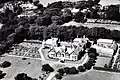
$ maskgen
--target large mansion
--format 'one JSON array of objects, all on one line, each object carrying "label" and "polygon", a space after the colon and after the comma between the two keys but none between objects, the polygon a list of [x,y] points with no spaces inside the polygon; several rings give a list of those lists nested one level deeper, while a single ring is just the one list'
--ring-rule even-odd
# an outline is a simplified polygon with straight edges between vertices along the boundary
[{"label": "large mansion", "polygon": [[[48,56],[53,59],[67,60],[74,61],[78,61],[78,58],[79,52],[83,50],[83,46],[87,43],[88,39],[89,38],[84,38],[86,37],[82,38],[76,38],[73,40],[73,44],[72,42],[58,42],[58,39],[57,38],[49,39],[45,42],[44,43],[43,47],[44,46],[48,45],[50,46],[51,45],[50,50],[48,52]],[[51,44],[52,42],[54,44]],[[56,44],[60,43],[59,44],[59,45]],[[49,41],[49,44],[48,43]]]}]

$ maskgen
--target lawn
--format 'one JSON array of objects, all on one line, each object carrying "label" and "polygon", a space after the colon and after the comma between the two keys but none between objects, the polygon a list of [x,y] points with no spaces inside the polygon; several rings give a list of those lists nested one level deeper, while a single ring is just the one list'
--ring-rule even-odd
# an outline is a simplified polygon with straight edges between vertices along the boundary
[{"label": "lawn", "polygon": [[[23,72],[27,74],[29,74],[27,75],[33,78],[37,78],[38,80],[39,76],[43,75],[42,74],[41,68],[42,62],[40,60],[30,59],[23,60],[19,57],[18,57],[4,56],[6,57],[0,57],[1,58],[0,61],[0,62],[7,61],[11,62],[12,65],[8,68],[0,68],[0,70],[4,70],[2,71],[4,72],[8,75],[4,76],[6,77],[1,80],[14,80],[14,77],[19,73],[23,73]],[[30,64],[27,63],[31,62],[30,63]]]},{"label": "lawn", "polygon": [[93,23],[86,23],[83,25],[89,27],[87,28],[99,27],[103,27],[107,29],[114,30],[120,30],[120,26],[119,28],[120,25],[110,24],[105,24]]},{"label": "lawn", "polygon": [[73,75],[69,75],[63,78],[62,80],[119,80],[120,78],[120,73],[110,72],[100,71],[94,70],[93,70],[89,71],[90,72],[83,74],[85,73],[81,74]]}]

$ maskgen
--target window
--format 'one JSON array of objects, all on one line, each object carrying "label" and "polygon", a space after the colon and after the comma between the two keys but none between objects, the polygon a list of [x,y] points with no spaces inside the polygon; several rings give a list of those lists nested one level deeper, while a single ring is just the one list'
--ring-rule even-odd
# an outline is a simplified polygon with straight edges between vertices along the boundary
[{"label": "window", "polygon": [[74,60],[74,61],[78,59],[76,59],[77,57],[76,56],[72,56],[72,60]]}]

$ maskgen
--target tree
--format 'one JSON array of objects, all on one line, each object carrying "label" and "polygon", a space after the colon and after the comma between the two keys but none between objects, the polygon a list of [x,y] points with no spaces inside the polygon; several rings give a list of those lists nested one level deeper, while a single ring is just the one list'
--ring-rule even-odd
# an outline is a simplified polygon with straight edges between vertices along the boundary
[{"label": "tree", "polygon": [[96,57],[95,53],[91,53],[87,55],[91,58],[96,58]]},{"label": "tree", "polygon": [[[98,56],[99,55],[99,53],[97,53],[97,50],[95,48],[91,48],[88,50],[88,56],[90,54],[90,56],[92,56],[93,59],[93,55],[95,59],[97,58],[95,56]],[[91,55],[91,53],[94,53]],[[95,54],[95,56],[93,54]]]},{"label": "tree", "polygon": [[88,63],[92,65],[92,66],[95,65],[95,61],[96,62],[94,58],[90,58],[88,62]]},{"label": "tree", "polygon": [[105,63],[104,68],[108,68],[108,65],[106,64]]},{"label": "tree", "polygon": [[0,65],[2,68],[6,68],[11,66],[11,63],[7,61],[4,61],[4,62],[0,64]]},{"label": "tree", "polygon": [[109,35],[109,37],[113,39],[118,40],[120,39],[120,35],[117,34],[120,34],[120,31],[116,30],[112,30]]},{"label": "tree", "polygon": [[76,22],[84,22],[84,19],[85,15],[81,12],[80,11],[76,13],[73,17],[74,18]]},{"label": "tree", "polygon": [[107,17],[108,18],[106,19],[115,20],[119,21],[120,19],[119,6],[117,5],[110,5],[106,11]]},{"label": "tree", "polygon": [[72,16],[72,13],[70,9],[66,8],[64,8],[63,14],[71,14]]},{"label": "tree", "polygon": [[51,19],[53,23],[62,24],[63,22],[62,23],[62,18],[59,16],[52,16]]},{"label": "tree", "polygon": [[16,80],[34,80],[30,77],[26,75],[28,74],[22,73],[19,74],[15,77],[13,78]]},{"label": "tree", "polygon": [[42,66],[42,70],[48,72],[53,72],[54,70],[49,64],[45,64],[43,65]]},{"label": "tree", "polygon": [[36,7],[37,6],[39,2],[39,0],[34,0],[33,3]]},{"label": "tree", "polygon": [[44,7],[42,4],[37,4],[38,9],[42,10]]},{"label": "tree", "polygon": [[65,71],[64,73],[64,69],[60,69],[56,72],[59,72],[60,75],[64,75]]},{"label": "tree", "polygon": [[94,4],[98,4],[100,1],[101,0],[94,0]]},{"label": "tree", "polygon": [[77,74],[78,72],[78,71],[75,67],[71,67],[69,70],[69,74]]},{"label": "tree", "polygon": [[62,18],[63,23],[66,23],[72,20],[72,15],[70,14],[64,14],[61,16]]},{"label": "tree", "polygon": [[7,74],[5,73],[3,73],[1,74],[0,75],[0,79],[5,78],[3,77]]},{"label": "tree", "polygon": [[57,79],[62,79],[62,75],[60,74],[56,74],[55,77]]},{"label": "tree", "polygon": [[33,0],[27,0],[31,3],[33,3]]},{"label": "tree", "polygon": [[86,63],[82,66],[86,67],[84,68],[90,70],[92,68],[92,64],[91,64],[87,62],[88,63]]},{"label": "tree", "polygon": [[36,16],[32,16],[30,17],[28,22],[31,24],[35,24],[35,20],[38,18]]},{"label": "tree", "polygon": [[69,67],[66,67],[64,68],[63,69],[66,74],[69,74],[69,70],[70,68]]},{"label": "tree", "polygon": [[14,12],[15,14],[20,15],[23,11],[23,9],[19,6],[15,6],[14,8]]},{"label": "tree", "polygon": [[85,70],[86,69],[82,66],[78,66],[78,71],[80,72],[84,72]]},{"label": "tree", "polygon": [[97,52],[95,48],[90,48],[88,51],[88,53],[92,53],[96,54]]},{"label": "tree", "polygon": [[55,2],[48,5],[47,8],[54,8],[63,9],[62,1],[57,1],[59,2]]},{"label": "tree", "polygon": [[88,41],[87,40],[86,47],[86,48],[90,48],[91,47],[91,43]]},{"label": "tree", "polygon": [[13,34],[8,35],[7,40],[9,43],[13,44],[15,41],[16,33],[11,33]]}]

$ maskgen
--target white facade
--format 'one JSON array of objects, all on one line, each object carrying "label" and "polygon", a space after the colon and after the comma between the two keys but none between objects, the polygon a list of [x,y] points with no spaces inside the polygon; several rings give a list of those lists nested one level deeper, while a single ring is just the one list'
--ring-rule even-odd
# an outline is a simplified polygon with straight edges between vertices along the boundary
[{"label": "white facade", "polygon": [[98,39],[97,42],[97,44],[99,47],[108,48],[115,50],[117,49],[117,43],[114,41],[110,39]]},{"label": "white facade", "polygon": [[49,39],[45,41],[43,41],[44,43],[43,42],[44,46],[53,47],[57,47],[57,44],[58,38],[53,38]]},{"label": "white facade", "polygon": [[95,45],[93,45],[92,48],[94,48],[98,51],[96,52],[99,53],[99,56],[112,57],[112,56],[114,52],[114,50],[109,48],[106,48]]},{"label": "white facade", "polygon": [[72,41],[75,43],[87,43],[87,41],[91,41],[89,39],[84,36],[82,37],[84,38],[76,38]]},{"label": "white facade", "polygon": [[47,55],[51,58],[62,60],[78,61],[76,60],[78,60],[78,53],[83,49],[79,47],[76,48],[72,47],[67,48],[69,47],[62,46],[60,47],[54,47],[48,52],[49,54]]}]

